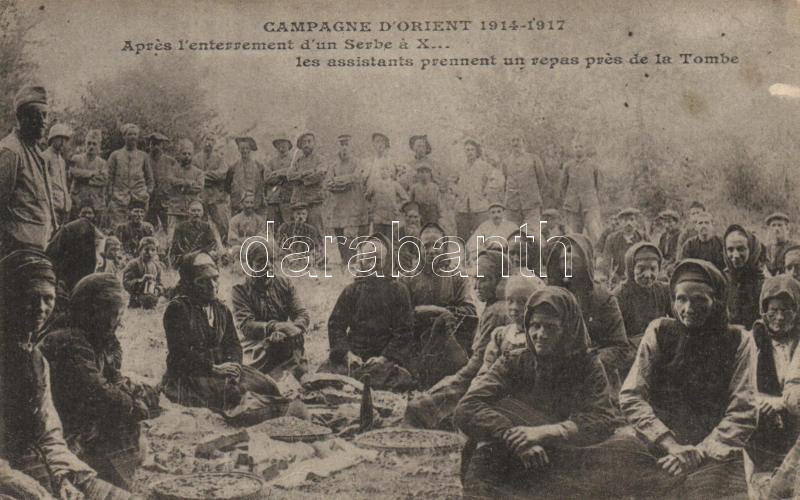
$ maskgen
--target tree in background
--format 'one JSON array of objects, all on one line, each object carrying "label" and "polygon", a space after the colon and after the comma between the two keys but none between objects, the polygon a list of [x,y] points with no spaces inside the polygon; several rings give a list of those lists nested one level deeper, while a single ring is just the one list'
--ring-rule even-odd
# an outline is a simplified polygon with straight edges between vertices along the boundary
[{"label": "tree in background", "polygon": [[154,131],[165,134],[172,141],[168,149],[173,148],[179,138],[189,138],[199,149],[199,142],[204,132],[209,131],[222,134],[223,130],[217,119],[217,113],[207,102],[207,94],[203,84],[204,72],[192,57],[148,59],[141,58],[137,64],[106,78],[89,83],[78,107],[64,111],[64,118],[77,130],[76,139],[81,140],[87,130],[97,128],[103,131],[102,151],[107,154],[123,145],[121,126],[127,123],[135,123],[142,129],[142,136]]},{"label": "tree in background", "polygon": [[19,11],[16,0],[0,0],[0,133],[5,136],[15,124],[13,105],[14,95],[21,86],[29,81],[37,66],[30,58],[25,47],[34,42],[30,38],[30,33],[35,24],[33,20]]}]

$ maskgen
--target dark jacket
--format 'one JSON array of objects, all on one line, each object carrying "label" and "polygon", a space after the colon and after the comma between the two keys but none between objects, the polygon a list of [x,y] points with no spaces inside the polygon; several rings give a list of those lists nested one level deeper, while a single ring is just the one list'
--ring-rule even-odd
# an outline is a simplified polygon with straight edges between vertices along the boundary
[{"label": "dark jacket", "polygon": [[725,268],[724,253],[724,245],[721,238],[715,235],[711,237],[708,241],[701,241],[699,236],[696,235],[687,239],[680,248],[678,260],[681,260],[689,258],[705,260],[714,264],[720,272]]},{"label": "dark jacket", "polygon": [[725,275],[728,280],[728,307],[729,319],[732,324],[742,325],[748,330],[752,327],[753,323],[759,316],[759,299],[764,278],[761,267],[762,257],[762,247],[757,238],[739,225],[732,225],[725,231],[725,237],[733,231],[739,231],[747,234],[749,252],[749,256],[743,267],[738,269],[734,269],[725,253],[724,257],[725,265]]},{"label": "dark jacket", "polygon": [[373,277],[357,278],[342,291],[330,315],[328,322],[328,332],[331,362],[338,364],[344,363],[347,352],[351,352],[365,360],[371,357],[384,356],[403,365],[407,364],[413,340],[413,324],[414,316],[407,288],[397,280],[387,277],[381,278]]},{"label": "dark jacket", "polygon": [[604,249],[608,264],[616,277],[623,278],[626,274],[626,268],[625,257],[628,249],[637,243],[642,241],[645,238],[637,231],[634,232],[630,244],[625,238],[624,234],[621,230],[613,233],[609,236],[605,244]]},{"label": "dark jacket", "polygon": [[[582,235],[571,234],[564,237],[572,243],[572,250],[583,255],[588,270],[590,287],[585,290],[571,291],[575,294],[581,309],[591,343],[590,347],[596,350],[609,376],[616,370],[623,377],[629,368],[635,353],[635,348],[626,335],[625,325],[617,300],[604,286],[594,281],[594,257],[591,244],[587,238]],[[564,286],[563,276],[559,268],[561,244],[553,244],[546,262],[548,284],[556,286]]]},{"label": "dark jacket", "polygon": [[649,247],[656,249],[655,245],[645,242],[641,242],[632,246],[625,255],[626,278],[613,293],[619,301],[619,305],[624,321],[626,333],[630,339],[641,336],[651,321],[657,318],[671,315],[671,303],[669,286],[665,283],[657,281],[649,288],[645,288],[637,284],[634,279],[634,258],[637,251],[644,247]]},{"label": "dark jacket", "polygon": [[208,253],[212,252],[216,247],[216,240],[212,229],[209,223],[201,220],[187,220],[177,225],[173,237],[170,253],[170,257],[176,266],[182,256],[195,251],[200,251]]},{"label": "dark jacket", "polygon": [[659,240],[658,247],[662,254],[665,265],[676,261],[679,249],[678,245],[681,232],[679,228],[675,227],[670,231],[665,231],[660,235]]},{"label": "dark jacket", "polygon": [[414,277],[402,278],[402,283],[407,287],[410,294],[412,307],[423,305],[433,305],[444,307],[457,316],[477,316],[476,309],[469,297],[469,279],[458,276],[438,276],[429,269],[423,269],[423,271]]},{"label": "dark jacket", "polygon": [[[147,273],[146,264],[141,260],[140,256],[128,262],[123,271],[123,285],[126,291],[132,296],[144,294],[144,282],[138,281]],[[155,278],[155,289],[154,294],[160,294],[163,288],[162,281],[162,273],[163,267],[160,262],[154,260],[152,264],[156,271]]]},{"label": "dark jacket", "polygon": [[118,225],[114,233],[120,241],[123,249],[127,255],[132,256],[138,255],[138,246],[141,239],[147,236],[153,236],[155,232],[153,226],[148,222],[144,221],[138,225],[134,225],[130,222]]}]

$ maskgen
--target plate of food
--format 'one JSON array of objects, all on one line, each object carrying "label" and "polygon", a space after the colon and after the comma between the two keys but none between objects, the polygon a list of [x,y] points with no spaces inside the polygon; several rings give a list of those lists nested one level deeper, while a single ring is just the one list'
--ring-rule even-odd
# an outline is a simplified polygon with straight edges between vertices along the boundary
[{"label": "plate of food", "polygon": [[425,453],[444,454],[459,451],[466,441],[460,434],[443,431],[396,427],[375,430],[364,433],[355,439],[355,444],[360,447],[406,454],[418,454]]},{"label": "plate of food", "polygon": [[284,416],[263,421],[250,429],[254,431],[264,433],[272,439],[289,442],[310,442],[322,440],[331,437],[332,433],[331,429],[293,416]]}]

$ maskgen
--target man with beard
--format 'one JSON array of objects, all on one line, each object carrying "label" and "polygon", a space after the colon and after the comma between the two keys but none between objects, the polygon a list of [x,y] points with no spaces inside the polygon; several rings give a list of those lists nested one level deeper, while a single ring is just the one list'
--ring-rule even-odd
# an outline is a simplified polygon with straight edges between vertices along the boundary
[{"label": "man with beard", "polygon": [[251,269],[259,271],[257,276],[248,276],[243,283],[233,286],[231,299],[234,319],[240,333],[243,352],[243,365],[252,367],[277,379],[285,372],[290,372],[299,380],[308,371],[304,348],[304,336],[308,329],[310,320],[309,315],[289,278],[278,276],[266,276],[273,270],[266,247],[258,243],[254,243],[247,250],[247,264]]},{"label": "man with beard", "polygon": [[235,139],[241,158],[229,168],[227,176],[227,183],[229,187],[231,208],[231,213],[235,214],[242,210],[242,203],[245,193],[252,192],[255,196],[255,209],[258,213],[263,207],[263,186],[264,170],[262,165],[251,157],[253,151],[257,151],[257,145],[253,137],[239,137]]},{"label": "man with beard", "polygon": [[401,206],[402,221],[395,236],[394,248],[398,253],[399,263],[406,269],[412,269],[422,250],[422,247],[416,247],[410,243],[402,246],[399,246],[406,240],[402,239],[408,237],[418,238],[421,230],[421,218],[419,205],[412,201],[408,201]]},{"label": "man with beard", "polygon": [[668,284],[658,281],[661,271],[662,257],[658,248],[653,244],[646,242],[639,242],[630,247],[625,255],[626,277],[613,293],[617,298],[624,322],[627,336],[634,345],[638,345],[645,330],[652,320],[670,315],[671,307]]},{"label": "man with beard", "polygon": [[168,239],[171,239],[177,225],[189,219],[189,203],[199,200],[204,184],[204,172],[193,165],[192,160],[194,153],[194,145],[187,139],[182,139],[179,143],[179,165],[172,168],[169,177],[169,210]]},{"label": "man with beard", "polygon": [[772,242],[766,248],[766,263],[769,273],[774,276],[783,272],[782,266],[784,253],[786,249],[796,244],[795,242],[789,239],[790,225],[790,220],[787,214],[776,212],[767,217],[765,222],[772,236]]},{"label": "man with beard", "polygon": [[170,177],[173,169],[177,168],[177,162],[173,157],[163,152],[163,147],[170,140],[164,135],[156,131],[145,136],[149,146],[149,159],[153,172],[155,185],[153,195],[149,205],[149,212],[146,217],[154,227],[160,226],[164,231],[168,231],[168,216],[171,186]]},{"label": "man with beard", "polygon": [[724,258],[725,266],[724,273],[728,281],[728,305],[729,320],[731,324],[742,325],[749,330],[759,315],[759,298],[764,277],[762,270],[762,246],[756,237],[739,225],[735,224],[728,227],[724,236]]},{"label": "man with beard", "polygon": [[216,256],[217,245],[213,230],[210,224],[203,219],[203,204],[198,200],[194,200],[188,204],[189,219],[180,223],[176,226],[171,245],[169,254],[169,258],[173,267],[179,267],[181,259],[183,256],[192,252],[205,252],[212,256]]},{"label": "man with beard", "polygon": [[67,178],[66,165],[64,157],[67,152],[67,144],[71,138],[73,133],[68,125],[61,123],[57,123],[52,126],[48,135],[48,147],[43,153],[47,166],[52,189],[53,201],[58,224],[61,225],[67,222],[71,208],[71,199],[69,195],[69,188]]},{"label": "man with beard", "polygon": [[204,204],[204,209],[215,226],[223,242],[226,243],[230,218],[230,203],[225,184],[227,177],[228,169],[221,155],[214,151],[215,141],[214,135],[208,131],[203,137],[202,150],[195,155],[192,162],[197,168],[204,172],[204,188],[201,197]]},{"label": "man with beard", "polygon": [[[368,213],[363,188],[364,183],[362,166],[352,155],[350,145],[351,135],[340,135],[338,139],[340,147],[338,154],[338,161],[329,167],[325,184],[328,192],[327,198],[325,202],[325,211],[327,220],[326,227],[334,230],[342,263],[346,265],[354,251],[350,249],[350,244],[356,237],[366,235],[369,229]],[[344,242],[337,239],[344,236]]]},{"label": "man with beard", "polygon": [[102,131],[98,129],[92,129],[87,132],[85,139],[85,152],[72,156],[70,174],[72,178],[71,192],[72,200],[72,206],[79,208],[88,205],[93,209],[98,227],[107,229],[106,211],[106,193],[109,180],[107,162],[99,156],[102,138]]},{"label": "man with beard", "polygon": [[315,137],[313,133],[307,132],[298,136],[297,145],[302,153],[296,160],[287,178],[292,185],[291,204],[303,203],[307,205],[308,211],[308,222],[319,229],[321,233],[325,234],[325,229],[322,211],[323,197],[322,193],[323,181],[326,173],[319,156],[315,151]]},{"label": "man with beard", "polygon": [[514,133],[510,139],[510,151],[503,163],[503,172],[506,178],[505,204],[508,211],[510,220],[519,226],[525,223],[531,228],[538,227],[543,200],[542,193],[549,187],[541,162],[538,157],[526,151],[524,137],[519,133]]},{"label": "man with beard", "polygon": [[273,220],[276,227],[283,223],[291,220],[291,186],[287,182],[287,176],[292,165],[293,155],[290,154],[293,148],[293,144],[287,135],[282,135],[271,142],[278,153],[267,162],[265,173],[265,199],[267,206],[267,220]]},{"label": "man with beard", "polygon": [[238,257],[241,245],[247,238],[258,235],[263,236],[267,236],[267,227],[263,217],[257,214],[254,209],[254,195],[251,193],[246,193],[243,202],[243,210],[237,214],[231,219],[227,238],[228,244],[236,255]]},{"label": "man with beard", "polygon": [[592,242],[598,242],[602,226],[601,221],[599,195],[599,171],[594,159],[596,152],[593,145],[588,144],[586,137],[578,136],[573,143],[574,159],[564,165],[560,183],[560,192],[562,196],[562,210],[565,214],[570,231],[577,233],[586,232]]},{"label": "man with beard", "polygon": [[46,89],[40,86],[25,86],[18,92],[14,99],[17,127],[0,142],[0,258],[17,248],[31,247],[43,250],[57,226],[51,183],[44,158],[38,144],[44,137],[47,122],[48,106]]},{"label": "man with beard", "polygon": [[610,268],[614,281],[617,282],[624,277],[626,273],[625,262],[625,254],[630,247],[644,239],[643,235],[636,230],[637,220],[641,212],[637,209],[630,207],[619,211],[618,218],[621,228],[616,232],[611,234],[606,241],[605,250],[606,260]]},{"label": "man with beard", "polygon": [[109,211],[113,227],[123,223],[127,216],[129,204],[134,200],[144,203],[147,208],[150,195],[154,192],[155,184],[149,157],[142,151],[138,149],[138,143],[140,130],[137,125],[129,123],[123,126],[121,131],[125,142],[124,147],[112,152],[108,159],[110,177],[109,190]]},{"label": "man with beard", "polygon": [[138,245],[142,238],[154,235],[155,231],[153,226],[148,222],[144,221],[145,215],[145,204],[139,201],[133,200],[129,206],[128,222],[117,227],[115,234],[120,241],[126,254],[130,257],[135,257],[138,253]]},{"label": "man with beard", "polygon": [[[409,146],[413,153],[414,157],[407,166],[403,166],[402,171],[397,166],[392,168],[392,177],[399,182],[407,191],[410,187],[415,174],[421,166],[429,168],[433,176],[433,182],[438,185],[441,192],[445,191],[444,173],[441,165],[434,161],[430,156],[432,152],[432,148],[427,135],[415,135],[410,137],[409,142]],[[387,147],[388,150],[388,139],[386,139]],[[375,135],[373,135],[373,143],[375,140]]]},{"label": "man with beard", "polygon": [[659,238],[658,247],[662,254],[664,260],[663,267],[666,268],[674,263],[677,257],[678,249],[678,241],[681,231],[677,224],[680,218],[679,214],[673,210],[665,210],[659,213],[659,218],[663,225],[664,229]]},{"label": "man with beard", "polygon": [[688,258],[705,260],[712,263],[721,271],[725,268],[724,253],[724,245],[721,238],[715,234],[713,222],[711,214],[707,212],[703,212],[695,216],[695,225],[697,234],[687,240],[680,249],[678,260],[682,260]]}]

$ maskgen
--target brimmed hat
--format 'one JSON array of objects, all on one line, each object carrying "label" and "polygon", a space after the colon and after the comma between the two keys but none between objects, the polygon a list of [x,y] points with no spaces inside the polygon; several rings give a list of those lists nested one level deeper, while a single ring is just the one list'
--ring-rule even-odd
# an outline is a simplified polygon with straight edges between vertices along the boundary
[{"label": "brimmed hat", "polygon": [[409,146],[413,151],[414,144],[418,139],[424,140],[426,145],[426,154],[430,154],[432,150],[430,143],[426,135],[412,135],[409,140]]},{"label": "brimmed hat", "polygon": [[170,142],[169,138],[163,134],[159,132],[151,132],[145,136],[145,139],[149,142]]},{"label": "brimmed hat", "polygon": [[63,137],[69,139],[73,134],[72,130],[67,124],[61,123],[55,123],[51,128],[48,135],[48,142],[57,137]]},{"label": "brimmed hat", "polygon": [[374,132],[371,137],[371,138],[373,142],[376,138],[380,138],[384,140],[388,148],[389,146],[390,148],[390,140],[387,136],[382,133],[378,132]]},{"label": "brimmed hat", "polygon": [[765,224],[768,225],[774,220],[782,220],[789,224],[790,220],[790,219],[788,215],[782,212],[775,212],[771,214],[765,219]]},{"label": "brimmed hat", "polygon": [[706,209],[705,205],[702,203],[698,201],[694,201],[690,204],[689,209],[690,210],[694,208],[699,208],[705,211]]},{"label": "brimmed hat", "polygon": [[272,143],[273,147],[277,149],[280,142],[285,142],[289,144],[290,148],[290,150],[293,146],[293,145],[292,141],[285,136],[280,134],[277,138],[273,139]]},{"label": "brimmed hat", "polygon": [[641,211],[633,207],[628,207],[623,209],[618,212],[617,217],[632,216],[637,216],[641,214]]},{"label": "brimmed hat", "polygon": [[252,137],[246,136],[240,136],[242,137],[237,137],[236,136],[235,141],[238,146],[241,143],[247,143],[252,151],[256,151],[258,150],[256,142]]},{"label": "brimmed hat", "polygon": [[46,89],[42,86],[29,85],[21,87],[15,96],[14,101],[14,107],[17,112],[21,106],[28,104],[40,104],[47,105],[48,103]]}]

